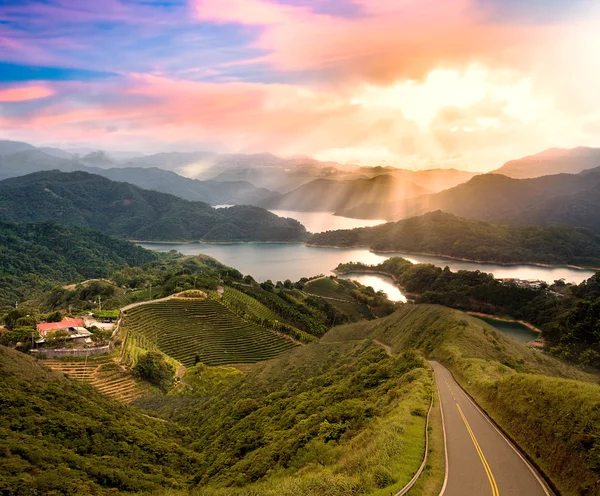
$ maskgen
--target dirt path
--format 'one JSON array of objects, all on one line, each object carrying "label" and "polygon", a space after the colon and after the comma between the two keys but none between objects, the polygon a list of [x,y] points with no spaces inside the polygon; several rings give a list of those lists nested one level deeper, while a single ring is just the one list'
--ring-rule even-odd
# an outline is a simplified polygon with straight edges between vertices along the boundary
[{"label": "dirt path", "polygon": [[383,343],[382,342],[378,340],[374,340],[375,343],[383,348],[390,357],[393,353],[392,347]]}]

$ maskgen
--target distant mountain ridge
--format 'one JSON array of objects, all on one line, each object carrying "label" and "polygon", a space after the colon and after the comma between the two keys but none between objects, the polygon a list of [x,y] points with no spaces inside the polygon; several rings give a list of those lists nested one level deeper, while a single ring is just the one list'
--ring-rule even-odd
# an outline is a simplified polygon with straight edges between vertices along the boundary
[{"label": "distant mountain ridge", "polygon": [[57,171],[47,171],[0,181],[0,219],[9,222],[29,222],[54,221],[67,225],[86,227],[127,239],[166,241],[300,241],[306,239],[306,229],[295,219],[284,219],[258,207],[240,206],[216,210],[206,203],[187,201],[172,195],[142,189],[128,183],[114,182],[100,176],[82,172],[65,173]]},{"label": "distant mountain ridge", "polygon": [[435,194],[423,196],[412,200],[379,204],[365,204],[350,210],[338,211],[337,214],[349,217],[397,220],[439,210],[470,219],[486,220],[491,222],[541,226],[562,225],[588,228],[600,233],[600,168],[579,174],[562,174],[529,179],[515,179],[496,174],[489,174],[476,176],[466,183]]},{"label": "distant mountain ridge", "polygon": [[385,202],[388,198],[401,199],[412,198],[430,192],[423,187],[407,181],[397,180],[391,175],[379,175],[368,179],[340,180],[319,179],[303,185],[291,192],[268,199],[260,204],[266,208],[274,209],[304,211],[328,211],[333,212],[340,209],[351,209],[365,203],[372,203]]},{"label": "distant mountain ridge", "polygon": [[505,164],[500,168],[492,172],[499,174],[518,179],[529,178],[565,173],[577,174],[585,170],[600,167],[600,148],[581,147],[570,149],[553,148],[537,154],[510,161]]}]

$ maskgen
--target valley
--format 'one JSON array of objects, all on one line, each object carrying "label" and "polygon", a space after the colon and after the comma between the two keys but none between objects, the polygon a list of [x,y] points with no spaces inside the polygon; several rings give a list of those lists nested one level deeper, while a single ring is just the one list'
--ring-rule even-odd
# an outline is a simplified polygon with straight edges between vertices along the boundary
[{"label": "valley", "polygon": [[[65,488],[101,495],[115,492],[156,496],[292,496],[342,494],[385,496],[392,493],[438,496],[447,477],[447,494],[489,491],[576,496],[597,491],[593,453],[600,442],[598,423],[600,349],[596,337],[598,278],[593,268],[600,265],[600,238],[591,227],[487,222],[437,211],[391,223],[337,216],[333,210],[376,203],[383,210],[390,195],[416,205],[499,179],[452,170],[411,172],[386,168],[339,168],[314,162],[283,172],[274,165],[239,167],[247,157],[220,157],[218,177],[258,178],[255,183],[189,179],[154,167],[160,162],[190,168],[195,160],[218,160],[196,154],[129,158],[121,169],[100,154],[80,171],[74,159],[72,172],[44,171],[0,180],[0,261],[0,365],[3,408],[0,433],[8,447],[0,459],[0,487],[52,494]],[[592,181],[570,174],[557,192]],[[537,188],[543,201],[555,180],[541,177]],[[278,157],[261,156],[250,159],[279,164]],[[88,412],[84,424],[71,411]],[[522,321],[541,330],[541,334],[513,321]]]},{"label": "valley", "polygon": [[382,1],[356,0],[23,0],[0,2],[0,496],[600,496],[600,73],[598,63],[600,9],[597,1],[483,0]]}]

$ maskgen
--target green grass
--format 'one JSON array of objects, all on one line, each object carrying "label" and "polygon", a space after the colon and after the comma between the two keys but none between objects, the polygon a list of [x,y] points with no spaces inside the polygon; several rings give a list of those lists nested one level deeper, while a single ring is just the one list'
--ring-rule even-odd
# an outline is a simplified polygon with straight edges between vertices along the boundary
[{"label": "green grass", "polygon": [[[201,485],[191,494],[207,496],[298,496],[363,495],[386,496],[404,486],[421,464],[423,454],[425,417],[432,394],[431,371],[418,352],[388,356],[382,348],[372,343],[332,343],[315,343],[294,349],[273,360],[256,364],[247,375],[234,377],[215,394],[195,403],[189,398],[144,399],[138,405],[155,411],[168,419],[183,422],[198,434],[204,456],[195,476]],[[163,493],[184,496],[177,492]]]},{"label": "green grass", "polygon": [[352,321],[356,321],[373,318],[373,314],[366,304],[358,302],[350,293],[357,288],[356,284],[352,281],[334,278],[325,277],[309,281],[303,290],[307,293],[312,294],[326,298],[330,298],[329,302],[350,317]]},{"label": "green grass", "polygon": [[600,387],[597,383],[598,377],[527,347],[503,335],[487,324],[458,311],[434,305],[407,305],[387,318],[335,328],[323,337],[324,342],[331,342],[372,338],[390,345],[396,353],[406,349],[417,349],[445,364],[458,380],[490,415],[528,454],[544,471],[565,495],[600,494],[600,486],[598,482],[600,442]]},{"label": "green grass", "polygon": [[132,345],[127,340],[134,341],[134,348],[159,350],[187,367],[194,366],[196,354],[202,363],[209,365],[221,365],[237,363],[250,363],[270,359],[295,346],[291,341],[280,337],[272,332],[244,320],[233,313],[219,302],[211,300],[195,300],[173,299],[168,301],[139,306],[128,311],[124,324],[126,336],[125,348]]}]

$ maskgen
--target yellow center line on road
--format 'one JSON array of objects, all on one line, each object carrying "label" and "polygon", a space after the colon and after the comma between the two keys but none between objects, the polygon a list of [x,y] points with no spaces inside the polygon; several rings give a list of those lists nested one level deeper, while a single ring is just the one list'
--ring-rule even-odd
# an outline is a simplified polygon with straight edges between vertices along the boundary
[{"label": "yellow center line on road", "polygon": [[456,405],[472,440],[478,454],[481,460],[488,478],[492,491],[492,496],[499,496],[499,491],[494,477],[490,467],[476,438],[461,408],[457,402]]}]

